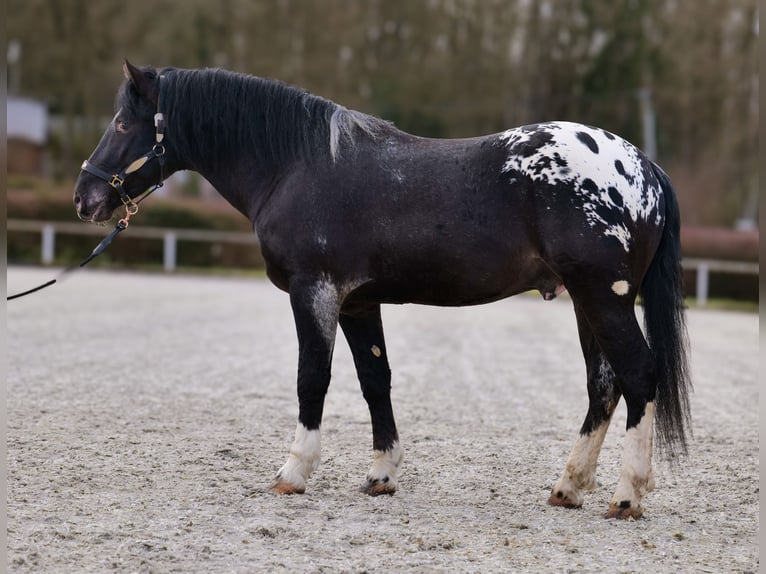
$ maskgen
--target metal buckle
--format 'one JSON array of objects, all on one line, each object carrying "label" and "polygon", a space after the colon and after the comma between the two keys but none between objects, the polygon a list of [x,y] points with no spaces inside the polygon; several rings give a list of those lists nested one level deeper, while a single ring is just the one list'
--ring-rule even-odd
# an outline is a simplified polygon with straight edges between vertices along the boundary
[{"label": "metal buckle", "polygon": [[108,180],[109,185],[113,187],[114,188],[120,187],[122,186],[124,182],[124,178],[120,178],[119,175],[115,174],[113,176],[112,174],[112,178],[109,182]]},{"label": "metal buckle", "polygon": [[128,198],[128,200],[122,200],[125,207],[126,211],[129,216],[135,215],[138,211],[139,207],[132,199]]}]

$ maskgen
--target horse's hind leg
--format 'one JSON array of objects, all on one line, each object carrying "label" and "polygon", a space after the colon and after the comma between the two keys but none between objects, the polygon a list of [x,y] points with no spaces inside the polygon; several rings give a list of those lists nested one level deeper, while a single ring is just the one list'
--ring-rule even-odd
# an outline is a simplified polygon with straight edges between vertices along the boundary
[{"label": "horse's hind leg", "polygon": [[340,300],[337,288],[328,280],[308,280],[290,282],[290,299],[296,325],[299,348],[298,377],[299,421],[287,461],[277,474],[271,488],[273,492],[281,494],[304,493],[307,479],[320,463],[320,427],[325,396],[330,382],[330,371],[338,320]]},{"label": "horse's hind leg", "polygon": [[589,401],[588,411],[579,436],[568,460],[563,474],[554,487],[548,502],[552,505],[578,509],[582,504],[585,492],[596,489],[596,470],[598,457],[611,419],[620,397],[620,392],[615,382],[615,375],[593,336],[590,326],[579,308],[575,306],[581,345],[586,364]]},{"label": "horse's hind leg", "polygon": [[567,284],[574,301],[580,308],[592,330],[593,336],[615,374],[615,379],[627,404],[627,420],[622,469],[618,485],[605,517],[634,518],[640,517],[643,511],[640,503],[643,495],[654,488],[652,461],[654,402],[657,388],[652,354],[637,321],[634,308],[635,288],[629,285],[628,289],[614,289],[615,278],[592,272],[579,274],[579,278],[587,277],[587,285],[580,284],[577,277]]},{"label": "horse's hind leg", "polygon": [[368,405],[371,417],[373,437],[374,461],[361,490],[369,495],[392,494],[396,490],[398,469],[402,459],[402,450],[400,446],[390,398],[391,378],[383,332],[379,304],[363,313],[353,315],[341,314],[339,321],[351,350],[364,397]]}]

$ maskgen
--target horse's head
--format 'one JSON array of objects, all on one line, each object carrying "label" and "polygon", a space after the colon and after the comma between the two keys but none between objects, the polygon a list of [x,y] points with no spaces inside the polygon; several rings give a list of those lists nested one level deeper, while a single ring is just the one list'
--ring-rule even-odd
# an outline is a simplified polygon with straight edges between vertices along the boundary
[{"label": "horse's head", "polygon": [[169,174],[163,171],[165,148],[162,140],[164,136],[164,119],[158,112],[158,103],[160,91],[160,79],[156,70],[152,68],[137,68],[126,61],[123,66],[125,79],[119,91],[116,102],[117,112],[90,158],[84,163],[74,189],[74,203],[78,216],[83,220],[93,222],[104,222],[110,219],[115,209],[124,204],[130,210],[135,209],[132,200],[153,184],[158,183]]}]

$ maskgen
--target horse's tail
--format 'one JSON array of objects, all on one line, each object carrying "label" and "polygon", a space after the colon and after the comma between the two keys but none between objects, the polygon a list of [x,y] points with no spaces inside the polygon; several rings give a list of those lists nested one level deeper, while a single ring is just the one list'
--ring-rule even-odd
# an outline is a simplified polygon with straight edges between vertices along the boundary
[{"label": "horse's tail", "polygon": [[688,342],[685,321],[684,299],[680,244],[680,218],[678,202],[669,178],[660,167],[652,162],[652,168],[663,190],[665,209],[665,222],[659,246],[649,267],[640,289],[647,339],[652,352],[657,383],[656,400],[656,426],[658,445],[661,452],[671,458],[687,452],[687,432],[690,427],[689,394],[692,388],[688,362]]}]

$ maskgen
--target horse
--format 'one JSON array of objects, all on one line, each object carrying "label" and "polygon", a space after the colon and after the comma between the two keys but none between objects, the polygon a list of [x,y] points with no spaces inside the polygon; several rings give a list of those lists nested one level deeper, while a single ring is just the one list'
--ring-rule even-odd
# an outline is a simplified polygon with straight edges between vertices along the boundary
[{"label": "horse", "polygon": [[[81,220],[106,223],[123,203],[129,215],[135,212],[137,196],[178,170],[193,170],[204,176],[229,203],[250,220],[259,240],[269,281],[289,295],[298,341],[297,392],[300,412],[289,455],[269,487],[277,494],[304,494],[308,478],[320,462],[320,430],[338,324],[347,339],[371,420],[373,461],[360,490],[372,496],[396,492],[403,454],[390,398],[391,374],[381,319],[382,304],[463,306],[488,303],[535,289],[548,301],[568,290],[573,305],[587,375],[588,410],[562,474],[553,487],[547,503],[566,508],[581,508],[585,493],[596,488],[596,465],[605,434],[620,398],[625,398],[627,416],[622,469],[605,517],[626,519],[643,515],[642,497],[655,486],[652,459],[655,448],[670,459],[686,454],[690,422],[688,352],[679,243],[680,215],[675,193],[667,174],[631,143],[603,129],[560,120],[516,127],[500,133],[464,139],[428,139],[400,131],[390,122],[350,109],[282,82],[223,70],[137,67],[125,60],[114,117],[74,184],[74,206]],[[643,304],[645,336],[636,314],[636,298]]]}]

